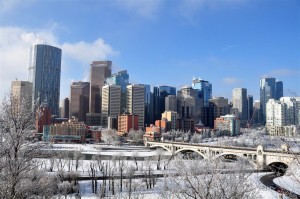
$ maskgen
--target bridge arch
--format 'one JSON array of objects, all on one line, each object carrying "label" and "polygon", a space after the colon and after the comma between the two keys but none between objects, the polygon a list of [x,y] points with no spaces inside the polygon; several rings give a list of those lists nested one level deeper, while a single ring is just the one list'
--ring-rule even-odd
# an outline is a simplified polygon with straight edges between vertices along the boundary
[{"label": "bridge arch", "polygon": [[204,154],[198,150],[193,149],[183,148],[184,149],[180,149],[176,151],[175,150],[175,154],[177,154],[181,152],[188,151],[192,151],[197,153],[205,159],[208,159],[207,155]]},{"label": "bridge arch", "polygon": [[288,167],[288,164],[285,163],[281,161],[276,161],[272,162],[267,165],[271,170],[280,174],[284,174]]},{"label": "bridge arch", "polygon": [[150,145],[150,148],[162,148],[166,150],[171,153],[172,153],[171,149],[168,148],[162,145]]},{"label": "bridge arch", "polygon": [[[234,153],[230,152],[225,152],[214,156],[213,159],[217,159],[222,157],[226,155],[232,155],[240,158],[245,160],[250,163],[250,164],[256,168],[257,166],[256,162],[252,159],[249,159],[247,154]],[[254,158],[255,156],[255,161],[256,159],[256,154],[251,154]]]}]

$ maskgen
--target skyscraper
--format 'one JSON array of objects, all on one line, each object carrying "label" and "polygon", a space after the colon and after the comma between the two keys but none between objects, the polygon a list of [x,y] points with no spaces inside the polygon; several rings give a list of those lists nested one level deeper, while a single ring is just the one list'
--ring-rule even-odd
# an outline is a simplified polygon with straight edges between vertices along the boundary
[{"label": "skyscraper", "polygon": [[203,106],[205,107],[209,107],[209,99],[213,98],[212,97],[212,84],[207,81],[203,80],[199,78],[193,78],[192,84],[192,88],[194,89],[198,89],[199,91],[199,96],[203,98]]},{"label": "skyscraper", "polygon": [[145,89],[145,97],[144,95],[145,103],[145,114],[144,118],[145,126],[149,126],[151,123],[151,115],[153,115],[153,110],[152,103],[151,92],[150,88],[151,89],[150,85],[144,85]]},{"label": "skyscraper", "polygon": [[63,101],[62,113],[61,117],[65,118],[69,118],[69,102],[70,104],[69,98],[65,98]]},{"label": "skyscraper", "polygon": [[153,93],[151,94],[153,109],[153,114],[151,118],[150,117],[150,122],[152,125],[155,121],[160,119],[161,118],[160,107],[160,103],[159,88],[155,86],[154,88],[153,86]]},{"label": "skyscraper", "polygon": [[247,100],[247,107],[248,111],[247,109],[248,117],[247,115],[248,121],[249,126],[251,122],[252,124],[253,122],[253,116],[254,118],[253,112],[254,108],[253,110],[253,104],[254,106],[253,101],[253,97],[252,95],[248,95]]},{"label": "skyscraper", "polygon": [[21,105],[22,101],[22,100],[26,100],[28,105],[28,110],[32,109],[31,108],[32,100],[32,83],[27,81],[19,81],[15,80],[17,81],[12,81],[11,86],[11,97],[14,99],[11,99],[13,103],[18,103],[13,105],[16,107],[18,107]]},{"label": "skyscraper", "polygon": [[247,99],[247,89],[243,88],[234,88],[233,91],[232,96],[232,100],[233,108],[238,110],[239,114],[239,119],[242,121],[240,122],[246,124],[248,117]]},{"label": "skyscraper", "polygon": [[167,86],[163,85],[165,86],[159,86],[159,90],[160,106],[160,111],[159,115],[161,116],[161,115],[165,110],[165,97],[167,97],[169,95],[176,95],[176,88],[171,86]]},{"label": "skyscraper", "polygon": [[108,117],[113,117],[118,118],[116,117],[120,114],[121,100],[121,86],[117,85],[107,85],[102,87],[102,125],[106,127],[108,126]]},{"label": "skyscraper", "polygon": [[129,85],[129,73],[128,75],[127,70],[123,70],[111,75],[110,77],[106,78],[106,80],[105,84],[108,85],[117,85],[121,86],[121,113],[123,113],[126,108],[126,93],[127,85]]},{"label": "skyscraper", "polygon": [[145,108],[145,86],[143,85],[137,84],[127,85],[126,110],[130,113],[136,115],[138,115],[138,124],[139,128],[144,128],[144,124]]},{"label": "skyscraper", "polygon": [[260,94],[261,112],[261,119],[262,119],[261,123],[264,124],[265,124],[266,120],[266,103],[267,103],[269,99],[275,99],[279,100],[283,95],[283,83],[280,81],[276,82],[275,78],[271,77],[265,77],[260,80]]},{"label": "skyscraper", "polygon": [[174,95],[170,95],[166,97],[165,98],[165,111],[170,111],[177,112],[177,97]]},{"label": "skyscraper", "polygon": [[92,113],[100,113],[101,111],[101,90],[104,85],[105,85],[105,81],[107,77],[111,76],[111,68],[112,62],[110,61],[93,61],[90,66],[90,91],[89,112]]},{"label": "skyscraper", "polygon": [[117,85],[121,86],[121,90],[122,92],[126,92],[127,86],[129,83],[129,73],[128,75],[127,70],[124,70],[120,71],[106,78],[106,85]]},{"label": "skyscraper", "polygon": [[275,99],[278,100],[282,97],[283,97],[283,82],[281,81],[276,81],[275,86]]},{"label": "skyscraper", "polygon": [[207,81],[203,80],[199,78],[193,78],[192,83],[192,87],[193,89],[197,89],[198,91],[196,96],[194,96],[195,98],[196,103],[195,106],[196,113],[200,111],[200,116],[202,123],[206,126],[208,126],[214,122],[209,120],[210,116],[211,109],[210,111],[209,101],[212,97],[212,84]]},{"label": "skyscraper", "polygon": [[214,97],[214,98],[209,100],[209,101],[213,106],[213,116],[214,116],[213,120],[216,120],[214,119],[225,115],[226,115],[230,113],[228,102],[228,99],[223,97]]},{"label": "skyscraper", "polygon": [[86,113],[88,113],[89,109],[89,103],[90,87],[90,83],[88,82],[84,82],[78,81],[80,82],[73,82],[71,85],[71,89],[70,104],[69,109],[70,107],[70,117],[75,116],[80,121],[86,121]]},{"label": "skyscraper", "polygon": [[39,105],[46,100],[48,102],[48,106],[53,116],[54,115],[59,115],[59,102],[60,86],[61,64],[61,57],[62,53],[61,49],[53,46],[41,44],[38,44],[33,46],[30,50],[31,55],[29,61],[29,81],[33,83],[32,96],[32,103],[35,103],[39,97]]}]

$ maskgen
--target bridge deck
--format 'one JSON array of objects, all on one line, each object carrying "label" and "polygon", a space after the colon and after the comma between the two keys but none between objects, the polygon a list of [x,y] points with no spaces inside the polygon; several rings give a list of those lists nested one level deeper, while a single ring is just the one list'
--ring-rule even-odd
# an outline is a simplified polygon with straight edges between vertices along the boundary
[{"label": "bridge deck", "polygon": [[[253,151],[253,152],[257,151],[257,148],[247,147],[226,146],[221,145],[215,146],[217,145],[199,144],[190,143],[176,142],[156,142],[151,141],[147,142],[147,143],[155,145],[168,145],[183,146],[187,146],[202,147],[215,148],[220,149],[237,150]],[[280,150],[272,150],[268,149],[267,151],[265,148],[264,152],[267,153],[268,153],[287,154],[292,155],[300,156],[300,152],[284,151],[284,152]]]}]

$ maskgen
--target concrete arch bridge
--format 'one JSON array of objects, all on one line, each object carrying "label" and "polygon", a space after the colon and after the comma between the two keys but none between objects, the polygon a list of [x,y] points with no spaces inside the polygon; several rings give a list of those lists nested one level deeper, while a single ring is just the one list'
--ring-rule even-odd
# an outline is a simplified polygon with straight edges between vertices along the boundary
[{"label": "concrete arch bridge", "polygon": [[256,169],[274,169],[279,168],[284,171],[291,163],[297,159],[300,160],[300,153],[294,153],[289,151],[289,147],[285,144],[281,146],[281,150],[267,150],[261,145],[257,146],[257,148],[241,147],[218,146],[203,144],[194,144],[174,142],[163,142],[145,141],[145,146],[152,148],[162,148],[174,155],[183,152],[188,151],[192,151],[197,153],[205,159],[211,159],[220,157],[225,156],[232,156],[244,158],[246,159],[256,167]]}]

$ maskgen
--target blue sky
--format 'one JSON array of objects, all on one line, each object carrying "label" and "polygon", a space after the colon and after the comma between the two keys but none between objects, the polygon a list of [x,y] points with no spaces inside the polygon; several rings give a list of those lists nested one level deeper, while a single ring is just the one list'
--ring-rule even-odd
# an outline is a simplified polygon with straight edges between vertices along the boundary
[{"label": "blue sky", "polygon": [[105,0],[25,0],[0,0],[0,95],[4,96],[10,86],[10,82],[15,79],[27,80],[28,56],[28,48],[35,43],[45,43],[61,47],[63,52],[61,88],[61,99],[69,96],[71,81],[88,80],[89,74],[89,64],[94,60],[111,60],[113,64],[113,73],[126,68],[130,76],[130,82],[149,84],[154,86],[164,84],[179,87],[191,84],[193,76],[210,81],[213,85],[213,96],[223,96],[231,99],[232,88],[243,87],[248,89],[248,94],[254,95],[255,100],[259,98],[259,79],[264,76],[272,76],[284,82],[284,96],[300,96],[300,0],[162,0],[117,0],[113,1]]}]

